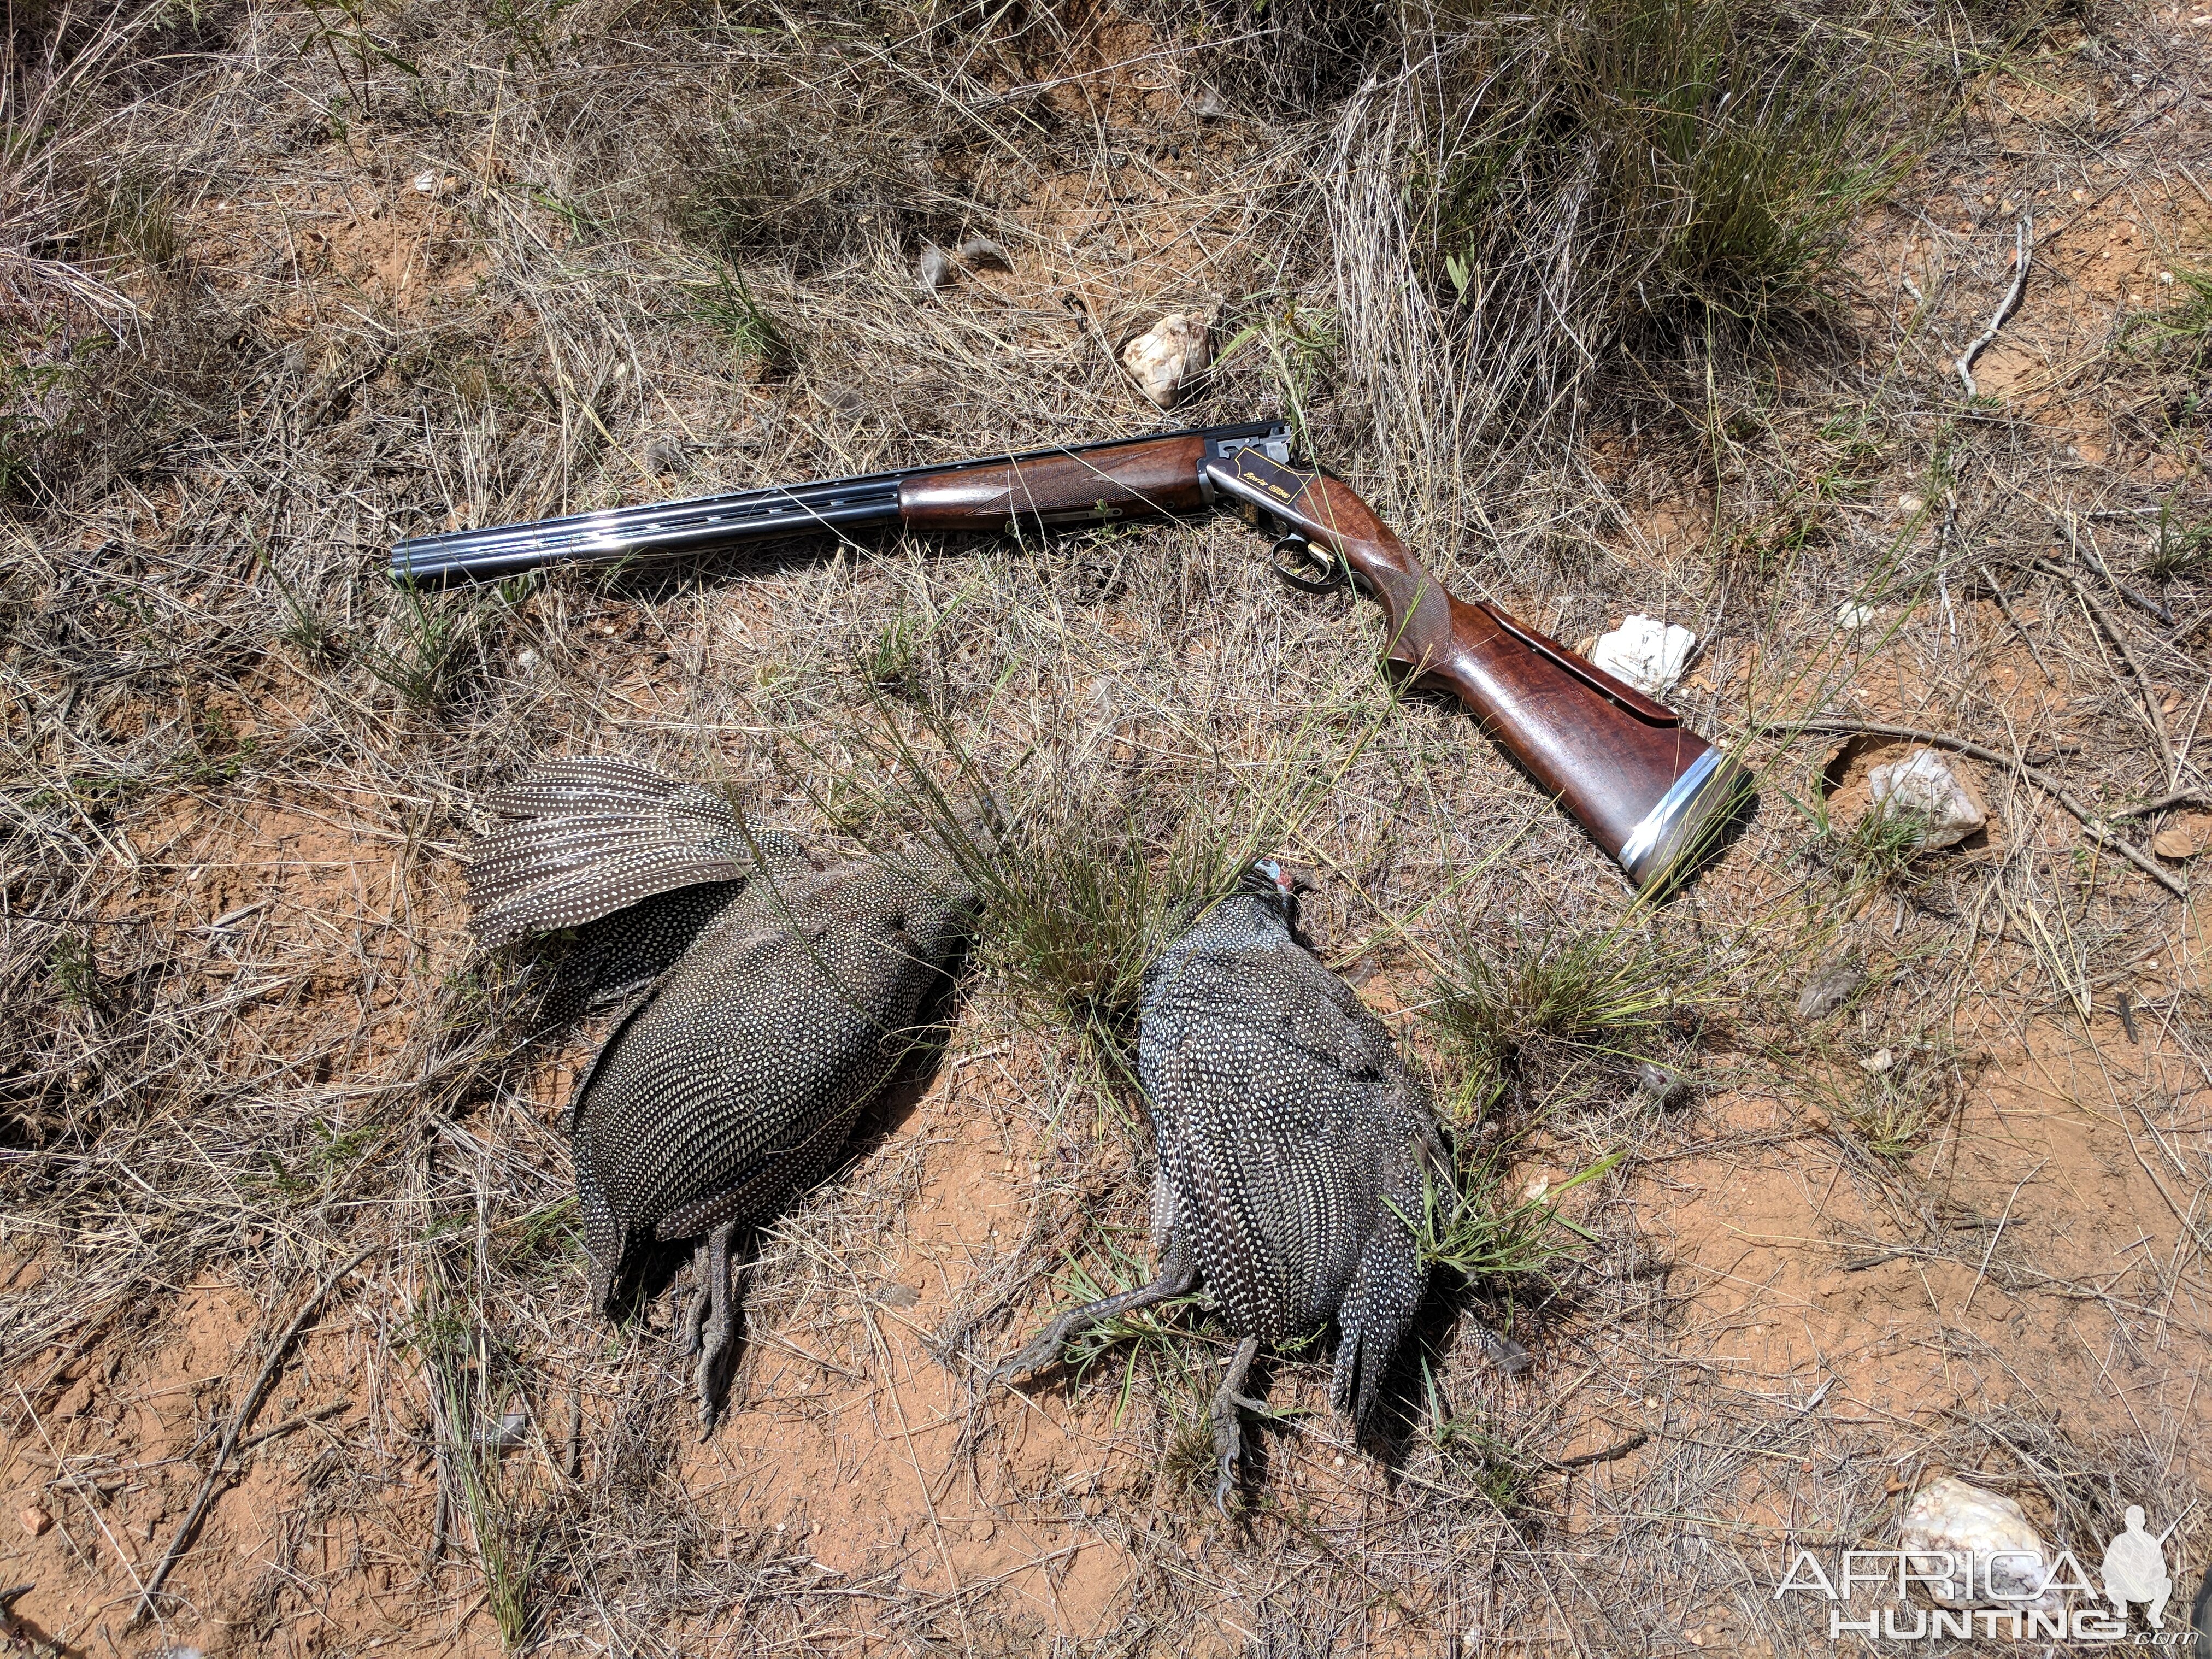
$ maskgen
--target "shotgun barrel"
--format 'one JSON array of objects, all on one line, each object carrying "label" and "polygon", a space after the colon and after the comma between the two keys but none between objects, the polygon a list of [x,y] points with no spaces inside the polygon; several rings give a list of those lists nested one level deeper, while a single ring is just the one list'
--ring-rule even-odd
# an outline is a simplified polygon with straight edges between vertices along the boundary
[{"label": "shotgun barrel", "polygon": [[410,538],[394,547],[393,573],[414,580],[493,580],[556,562],[603,562],[768,538],[897,526],[915,531],[1005,532],[1127,519],[1190,516],[1226,505],[1279,537],[1278,550],[1319,576],[1310,580],[1279,562],[1278,574],[1310,590],[1351,582],[1383,605],[1389,624],[1389,662],[1409,680],[1451,691],[1546,792],[1567,808],[1642,890],[1660,889],[1695,859],[1748,787],[1747,775],[1663,705],[1490,605],[1449,595],[1356,492],[1327,471],[1293,459],[1288,427],[1264,421],[1057,448]]},{"label": "shotgun barrel", "polygon": [[[1289,431],[1281,422],[1255,422],[1185,429],[1138,439],[1111,441],[789,485],[775,485],[639,507],[607,509],[474,530],[458,530],[410,538],[396,544],[391,557],[393,575],[423,582],[498,580],[555,563],[610,564],[632,556],[652,557],[752,541],[823,532],[848,534],[900,525],[902,490],[939,476],[999,467],[1027,471],[1053,465],[1075,476],[1110,483],[1127,469],[1121,453],[1148,450],[1158,445],[1210,445],[1227,452],[1243,443],[1269,444],[1287,459]],[[1091,505],[1050,516],[1053,523],[1093,521],[1103,516]],[[1158,511],[1200,512],[1209,498],[1195,493],[1187,506]],[[968,523],[917,527],[1004,528],[1004,525]]]}]

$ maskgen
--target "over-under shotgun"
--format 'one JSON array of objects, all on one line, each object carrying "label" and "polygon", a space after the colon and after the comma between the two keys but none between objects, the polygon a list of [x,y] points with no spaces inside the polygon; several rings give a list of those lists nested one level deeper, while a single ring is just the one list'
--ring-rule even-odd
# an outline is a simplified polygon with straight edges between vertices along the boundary
[{"label": "over-under shotgun", "polygon": [[1292,459],[1288,427],[1262,422],[1097,443],[410,538],[394,548],[394,573],[417,580],[495,579],[556,562],[601,562],[772,537],[896,526],[922,531],[1007,532],[1148,517],[1187,517],[1224,504],[1277,536],[1278,572],[1300,586],[1321,590],[1349,580],[1383,605],[1390,626],[1389,661],[1415,682],[1449,688],[1499,743],[1574,814],[1641,889],[1658,884],[1705,839],[1745,787],[1746,776],[1666,708],[1488,604],[1449,594],[1355,491],[1322,468]]}]

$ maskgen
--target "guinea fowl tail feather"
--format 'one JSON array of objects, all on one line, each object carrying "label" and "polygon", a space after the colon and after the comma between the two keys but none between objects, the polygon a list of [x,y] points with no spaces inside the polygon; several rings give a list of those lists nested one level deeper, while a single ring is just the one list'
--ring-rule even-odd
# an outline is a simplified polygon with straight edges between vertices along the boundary
[{"label": "guinea fowl tail feather", "polygon": [[489,809],[512,820],[480,841],[467,864],[467,886],[478,939],[489,946],[529,933],[581,926],[652,896],[700,883],[744,878],[757,868],[756,851],[772,855],[803,851],[791,837],[775,831],[749,837],[735,811],[724,798],[698,785],[679,783],[626,760],[580,757],[556,763],[489,801]]}]

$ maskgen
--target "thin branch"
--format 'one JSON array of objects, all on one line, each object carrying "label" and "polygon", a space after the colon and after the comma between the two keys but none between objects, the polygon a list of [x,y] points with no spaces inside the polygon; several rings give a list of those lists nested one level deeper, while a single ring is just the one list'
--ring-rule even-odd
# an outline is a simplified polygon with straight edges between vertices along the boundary
[{"label": "thin branch", "polygon": [[2037,557],[2030,562],[2040,572],[2067,580],[2099,625],[2115,645],[2137,683],[2154,732],[2166,762],[2167,787],[2171,789],[2179,786],[2181,764],[2166,726],[2157,687],[2151,681],[2121,632],[2115,618],[2094,597],[2075,572]]},{"label": "thin branch", "polygon": [[1942,748],[2008,769],[2047,794],[2080,821],[2089,837],[2112,849],[2177,897],[2187,897],[2187,888],[2147,856],[2110,831],[2103,821],[2063,787],[2027,763],[1978,744],[1946,734],[1890,724],[1838,720],[1816,720],[1805,721],[1796,729],[1810,732],[1891,736]]},{"label": "thin branch", "polygon": [[1596,1450],[1565,1458],[1543,1460],[1544,1467],[1555,1471],[1563,1471],[1611,1462],[1626,1455],[1647,1443],[1650,1437],[1646,1432],[1637,1432],[1611,1445]]},{"label": "thin branch", "polygon": [[2212,804],[2212,792],[2202,787],[2194,787],[2173,792],[2146,803],[2117,811],[2110,815],[2112,819],[2118,820],[2148,816],[2179,805]]},{"label": "thin branch", "polygon": [[2003,614],[2027,647],[2048,683],[2056,686],[2057,680],[2044,660],[2033,639],[2015,612],[2002,589],[1986,566],[1977,566],[1978,571]]},{"label": "thin branch", "polygon": [[1966,347],[1957,361],[1956,368],[1969,397],[1979,395],[1971,367],[1980,354],[1995,338],[2021,299],[2032,260],[2033,249],[2033,209],[2024,211],[2016,227],[2015,270],[2010,287],[1984,331]]},{"label": "thin branch", "polygon": [[2170,628],[2175,624],[2175,617],[2170,607],[2126,586],[2115,577],[2094,544],[2094,533],[2085,539],[2075,534],[2074,517],[2069,512],[2068,526],[2071,547],[2075,556],[2090,566],[2118,596]]},{"label": "thin branch", "polygon": [[342,1278],[380,1247],[374,1242],[361,1248],[320,1282],[273,1344],[261,1370],[228,1426],[195,1499],[155,1572],[146,1583],[130,1620],[135,1625],[151,1611],[154,1599],[188,1546],[212,1498],[220,1476],[242,1432],[249,1425],[290,1346]]}]

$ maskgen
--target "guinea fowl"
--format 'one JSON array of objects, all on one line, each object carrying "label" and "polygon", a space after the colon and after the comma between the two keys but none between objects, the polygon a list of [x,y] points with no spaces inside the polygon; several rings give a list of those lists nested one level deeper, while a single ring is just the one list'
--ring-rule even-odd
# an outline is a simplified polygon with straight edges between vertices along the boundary
[{"label": "guinea fowl", "polygon": [[[1386,1027],[1295,938],[1295,901],[1279,864],[1257,863],[1236,893],[1209,906],[1147,971],[1140,1006],[1137,1067],[1158,1144],[1152,1199],[1152,1245],[1160,1264],[1153,1283],[1064,1313],[997,1372],[1003,1377],[1052,1363],[1069,1337],[1102,1320],[1188,1293],[1202,1279],[1239,1339],[1210,1411],[1218,1473],[1214,1501],[1223,1509],[1237,1478],[1241,1453],[1240,1407],[1262,1409],[1242,1393],[1259,1346],[1308,1338],[1334,1317],[1339,1328],[1331,1404],[1364,1431],[1372,1414],[1380,1382],[1419,1304],[1426,1277],[1407,1216],[1421,1209],[1424,1173],[1449,1169],[1425,1089],[1409,1076]],[[1494,1338],[1493,1353],[1508,1369],[1527,1361],[1518,1346]]]},{"label": "guinea fowl", "polygon": [[721,796],[621,760],[579,759],[562,762],[488,803],[509,822],[479,843],[468,870],[478,934],[487,944],[623,914],[611,926],[637,944],[650,933],[689,942],[624,1007],[573,1096],[568,1113],[595,1309],[616,1318],[634,1304],[649,1269],[689,1240],[702,1285],[688,1320],[702,1423],[710,1430],[720,1416],[734,1350],[731,1253],[739,1237],[830,1172],[856,1119],[915,1043],[917,1017],[959,951],[974,895],[965,881],[937,867],[899,868],[874,860],[820,864],[787,832],[749,830]]}]

